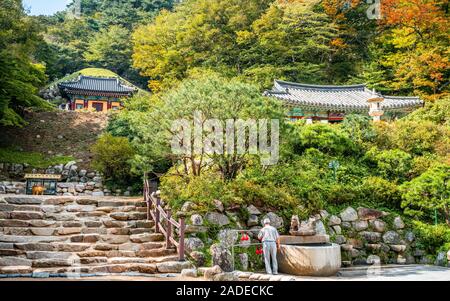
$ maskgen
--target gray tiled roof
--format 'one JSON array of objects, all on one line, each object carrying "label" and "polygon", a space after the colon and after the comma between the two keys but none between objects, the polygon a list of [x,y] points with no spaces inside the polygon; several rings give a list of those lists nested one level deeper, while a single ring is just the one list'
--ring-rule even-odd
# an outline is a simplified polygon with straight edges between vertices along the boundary
[{"label": "gray tiled roof", "polygon": [[417,97],[403,97],[385,96],[370,90],[364,85],[333,86],[325,85],[313,85],[289,82],[276,80],[272,91],[265,91],[265,95],[275,97],[284,101],[290,105],[311,108],[318,108],[333,111],[369,111],[369,105],[368,100],[377,97],[381,97],[385,99],[381,104],[382,108],[387,111],[405,108],[414,108],[422,105],[424,102]]},{"label": "gray tiled roof", "polygon": [[75,81],[63,82],[58,84],[59,88],[72,90],[76,90],[93,91],[100,92],[123,93],[125,94],[134,92],[135,88],[127,86],[121,83],[118,78],[93,77],[85,76],[81,76]]}]

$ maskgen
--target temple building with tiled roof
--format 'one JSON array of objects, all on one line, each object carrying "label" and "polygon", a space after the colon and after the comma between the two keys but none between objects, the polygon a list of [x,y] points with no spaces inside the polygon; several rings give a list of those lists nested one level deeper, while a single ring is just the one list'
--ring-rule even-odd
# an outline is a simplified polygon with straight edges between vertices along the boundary
[{"label": "temple building with tiled roof", "polygon": [[57,85],[61,93],[68,101],[68,110],[93,110],[99,112],[105,112],[109,110],[116,110],[122,108],[122,99],[132,96],[136,89],[136,88],[128,86],[121,82],[119,78],[100,77],[80,76],[74,81],[61,82]]},{"label": "temple building with tiled roof", "polygon": [[370,115],[376,120],[397,118],[405,115],[423,105],[423,101],[418,97],[411,97],[385,96],[367,88],[364,84],[358,85],[337,86],[325,85],[314,85],[288,82],[279,80],[275,80],[273,89],[265,92],[265,96],[271,96],[283,101],[286,106],[290,108],[290,119],[296,119],[319,120],[325,122],[335,122],[342,121],[347,114],[357,113]]}]

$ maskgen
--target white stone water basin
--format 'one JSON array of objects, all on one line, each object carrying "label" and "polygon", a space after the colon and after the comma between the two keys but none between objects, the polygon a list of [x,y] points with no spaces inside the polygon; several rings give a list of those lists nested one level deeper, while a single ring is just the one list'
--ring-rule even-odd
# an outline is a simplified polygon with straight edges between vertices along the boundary
[{"label": "white stone water basin", "polygon": [[281,244],[281,250],[277,256],[279,268],[279,272],[299,276],[315,276],[322,277],[335,276],[341,267],[341,250],[339,245],[335,244],[311,245],[291,245]]}]

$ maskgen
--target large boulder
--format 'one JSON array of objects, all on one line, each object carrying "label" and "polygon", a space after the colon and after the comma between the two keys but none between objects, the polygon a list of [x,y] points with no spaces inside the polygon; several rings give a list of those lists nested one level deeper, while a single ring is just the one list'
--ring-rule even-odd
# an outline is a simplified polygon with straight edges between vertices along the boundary
[{"label": "large boulder", "polygon": [[259,219],[257,215],[250,215],[247,221],[247,225],[248,227],[257,226],[259,223]]},{"label": "large boulder", "polygon": [[206,257],[204,253],[199,251],[193,251],[195,252],[191,252],[190,255],[193,260],[193,262],[195,265],[196,266],[203,266],[206,262]]},{"label": "large boulder", "polygon": [[386,215],[386,213],[382,211],[374,209],[369,208],[359,207],[358,210],[358,215],[361,220],[371,220],[379,218]]},{"label": "large boulder", "polygon": [[383,236],[383,241],[388,244],[392,244],[394,245],[399,244],[401,239],[399,234],[397,232],[393,231],[387,231]]},{"label": "large boulder", "polygon": [[221,244],[214,244],[210,246],[210,251],[212,258],[213,265],[218,265],[223,271],[227,272],[231,272],[233,269],[232,261],[233,262],[231,251],[229,248],[227,248]]},{"label": "large boulder", "polygon": [[284,221],[283,223],[283,219],[274,213],[272,212],[268,212],[261,220],[261,224],[262,226],[264,221],[267,217],[269,219],[271,223],[270,223],[272,227],[279,228],[283,227]]},{"label": "large boulder", "polygon": [[220,226],[224,226],[229,224],[230,223],[229,218],[225,215],[220,213],[214,212],[209,212],[205,215],[205,219],[210,223],[214,225]]},{"label": "large boulder", "polygon": [[204,244],[201,239],[200,239],[196,237],[191,237],[186,239],[185,240],[184,244],[185,246],[185,250],[190,253],[194,251],[199,250],[204,248]]},{"label": "large boulder", "polygon": [[331,215],[328,221],[328,225],[330,226],[339,225],[341,224],[341,220],[338,216],[334,215]]},{"label": "large boulder", "polygon": [[238,238],[239,235],[237,231],[233,231],[228,229],[223,229],[225,230],[220,230],[218,234],[218,238],[221,244],[228,248],[231,248],[237,242]]},{"label": "large boulder", "polygon": [[214,207],[220,212],[223,212],[225,209],[223,203],[219,200],[213,200]]},{"label": "large boulder", "polygon": [[259,215],[261,214],[260,210],[258,210],[254,205],[250,205],[246,208],[249,215]]},{"label": "large boulder", "polygon": [[352,222],[357,220],[358,218],[358,214],[354,208],[350,207],[349,207],[340,213],[340,217],[343,222]]},{"label": "large boulder", "polygon": [[197,214],[193,214],[190,218],[192,225],[196,226],[200,226],[203,225],[203,219],[201,215]]}]

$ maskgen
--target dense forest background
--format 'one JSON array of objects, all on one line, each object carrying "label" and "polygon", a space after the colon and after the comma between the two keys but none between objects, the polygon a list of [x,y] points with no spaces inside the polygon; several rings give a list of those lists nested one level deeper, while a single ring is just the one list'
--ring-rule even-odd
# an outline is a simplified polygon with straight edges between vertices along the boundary
[{"label": "dense forest background", "polygon": [[434,99],[449,91],[449,13],[448,0],[384,0],[381,7],[382,19],[371,19],[366,15],[370,5],[361,0],[191,0],[184,1],[166,0],[81,0],[81,15],[74,14],[74,4],[69,5],[67,10],[51,16],[28,17],[20,0],[4,0],[0,5],[1,65],[0,124],[21,124],[20,110],[26,107],[47,105],[36,96],[39,89],[47,83],[86,67],[107,68],[139,86],[148,88],[155,92],[163,91],[176,85],[183,79],[206,69],[258,85],[261,89],[270,87],[274,78],[311,83],[343,84],[366,82],[369,86],[385,93],[406,95],[417,94],[428,99]]}]

